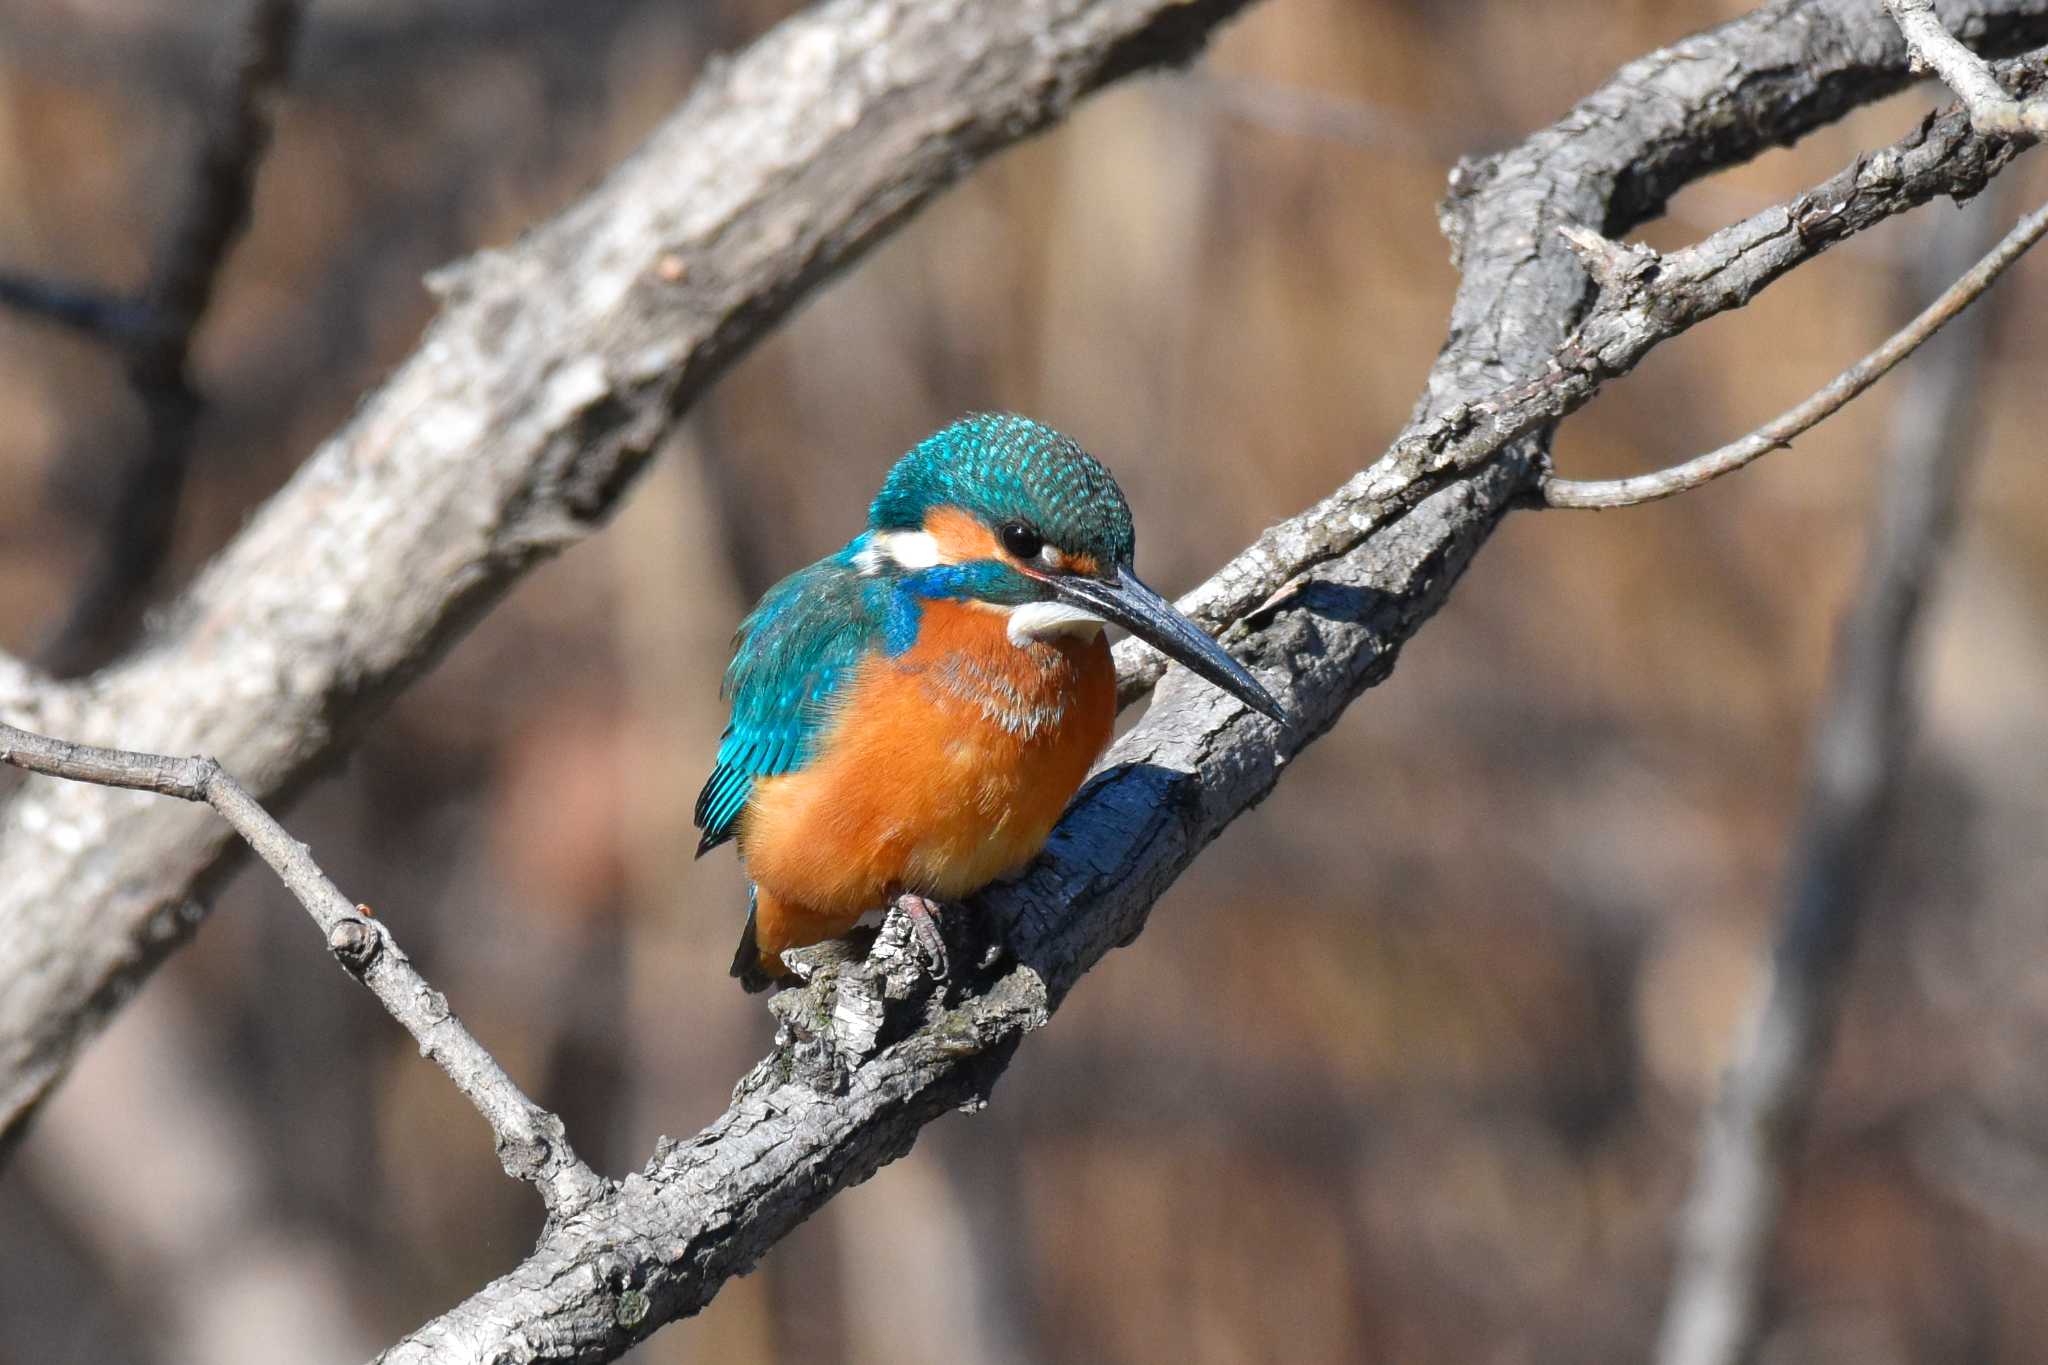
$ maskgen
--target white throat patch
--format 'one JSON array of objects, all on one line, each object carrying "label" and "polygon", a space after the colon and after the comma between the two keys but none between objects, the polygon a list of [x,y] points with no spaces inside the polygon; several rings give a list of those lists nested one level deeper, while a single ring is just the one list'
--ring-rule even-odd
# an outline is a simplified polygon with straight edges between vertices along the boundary
[{"label": "white throat patch", "polygon": [[940,550],[935,537],[923,531],[885,531],[874,533],[869,542],[855,557],[855,565],[862,574],[872,576],[889,565],[908,570],[916,570],[934,567],[941,562]]},{"label": "white throat patch", "polygon": [[1100,633],[1106,623],[1101,617],[1079,606],[1059,601],[1025,603],[1010,610],[1006,631],[1009,640],[1020,647],[1030,642],[1046,642],[1062,636],[1087,638]]}]

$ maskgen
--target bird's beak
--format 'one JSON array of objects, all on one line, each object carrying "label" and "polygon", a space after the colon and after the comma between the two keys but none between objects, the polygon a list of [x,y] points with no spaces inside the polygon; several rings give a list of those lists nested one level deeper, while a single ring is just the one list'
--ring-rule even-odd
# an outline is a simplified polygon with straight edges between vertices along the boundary
[{"label": "bird's beak", "polygon": [[1286,713],[1260,683],[1196,625],[1126,569],[1119,566],[1113,581],[1078,574],[1049,576],[1045,580],[1061,599],[1082,607],[1127,630],[1283,727],[1289,722]]}]

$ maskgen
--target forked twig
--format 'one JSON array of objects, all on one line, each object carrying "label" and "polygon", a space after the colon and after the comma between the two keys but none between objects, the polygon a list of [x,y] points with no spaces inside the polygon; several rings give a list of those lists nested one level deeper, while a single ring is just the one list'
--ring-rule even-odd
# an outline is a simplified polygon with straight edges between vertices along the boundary
[{"label": "forked twig", "polygon": [[1561,508],[1621,508],[1668,497],[1697,487],[1742,468],[1771,451],[1781,449],[1853,400],[1926,342],[1973,301],[2048,231],[2048,204],[2021,220],[1993,249],[1907,325],[1812,396],[1733,443],[1654,473],[1610,480],[1585,481],[1545,477],[1538,491],[1543,506]]},{"label": "forked twig", "polygon": [[2017,100],[2006,92],[1985,62],[1945,29],[1934,10],[1932,0],[1883,0],[1918,63],[1934,70],[1968,108],[1974,129],[1984,135],[2039,140],[2048,137],[2048,99]]}]

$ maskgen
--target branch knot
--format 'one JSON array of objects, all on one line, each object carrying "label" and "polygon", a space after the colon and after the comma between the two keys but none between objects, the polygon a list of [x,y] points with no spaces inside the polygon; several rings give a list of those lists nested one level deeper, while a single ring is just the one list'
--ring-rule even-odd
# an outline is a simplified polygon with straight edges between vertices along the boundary
[{"label": "branch knot", "polygon": [[345,918],[333,925],[327,939],[330,950],[345,970],[355,977],[363,976],[381,953],[383,936],[378,927],[358,918]]}]

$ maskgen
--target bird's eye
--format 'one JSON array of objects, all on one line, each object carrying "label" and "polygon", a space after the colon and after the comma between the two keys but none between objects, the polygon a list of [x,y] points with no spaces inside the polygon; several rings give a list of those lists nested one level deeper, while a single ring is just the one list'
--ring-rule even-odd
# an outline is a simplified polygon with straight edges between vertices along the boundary
[{"label": "bird's eye", "polygon": [[1041,534],[1027,524],[1019,521],[1013,521],[1001,526],[999,534],[1002,546],[1007,553],[1016,558],[1027,560],[1038,556],[1045,543]]}]

